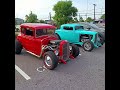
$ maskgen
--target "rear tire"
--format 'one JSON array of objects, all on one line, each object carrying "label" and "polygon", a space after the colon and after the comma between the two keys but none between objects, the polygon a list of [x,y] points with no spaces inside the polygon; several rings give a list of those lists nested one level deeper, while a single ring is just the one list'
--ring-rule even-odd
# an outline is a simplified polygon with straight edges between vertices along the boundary
[{"label": "rear tire", "polygon": [[85,41],[82,46],[85,51],[92,51],[94,47],[93,43],[90,41]]},{"label": "rear tire", "polygon": [[80,51],[78,46],[74,44],[71,44],[72,48],[72,52],[71,52],[73,57],[75,58],[79,55]]},{"label": "rear tire", "polygon": [[15,40],[15,52],[16,54],[20,54],[22,50],[22,47],[21,43],[17,40]]},{"label": "rear tire", "polygon": [[56,55],[55,56],[54,52],[50,51],[46,51],[48,52],[45,52],[44,57],[44,64],[47,69],[52,70],[56,68],[58,64],[58,59]]}]

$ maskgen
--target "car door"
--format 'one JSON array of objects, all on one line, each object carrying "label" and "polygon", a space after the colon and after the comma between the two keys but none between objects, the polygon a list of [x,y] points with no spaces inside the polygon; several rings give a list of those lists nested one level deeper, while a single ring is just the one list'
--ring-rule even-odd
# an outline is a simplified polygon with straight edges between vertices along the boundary
[{"label": "car door", "polygon": [[37,29],[39,30],[35,30],[34,34],[35,32],[34,36],[35,34],[34,43],[34,53],[39,56],[40,55],[42,51],[41,52],[42,46],[41,40],[40,37],[41,39],[40,34],[42,37],[42,34],[44,34],[42,29]]},{"label": "car door", "polygon": [[34,50],[34,37],[29,35],[26,35],[25,39],[26,37],[26,44],[27,50],[33,53],[35,53]]},{"label": "car door", "polygon": [[74,43],[74,28],[71,26],[63,26],[63,33],[62,33],[64,37],[62,37],[63,40],[67,40],[72,43],[73,41]]},{"label": "car door", "polygon": [[23,35],[25,46],[25,48],[26,50],[34,53],[34,47],[33,49],[34,45],[34,30],[30,29],[31,28],[26,28],[25,33],[24,37]]}]

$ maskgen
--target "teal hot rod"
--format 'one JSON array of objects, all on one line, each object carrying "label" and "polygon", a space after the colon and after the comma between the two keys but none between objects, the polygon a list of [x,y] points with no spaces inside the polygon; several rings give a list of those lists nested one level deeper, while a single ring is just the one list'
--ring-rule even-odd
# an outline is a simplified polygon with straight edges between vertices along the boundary
[{"label": "teal hot rod", "polygon": [[87,31],[83,29],[85,28],[81,25],[79,24],[75,24],[76,23],[72,24],[64,24],[60,26],[60,29],[55,30],[55,35],[58,39],[70,41],[68,42],[72,43],[82,46],[85,51],[89,51],[93,50],[94,46],[96,48],[101,47],[104,43],[103,39],[99,37],[99,33],[94,31]]}]

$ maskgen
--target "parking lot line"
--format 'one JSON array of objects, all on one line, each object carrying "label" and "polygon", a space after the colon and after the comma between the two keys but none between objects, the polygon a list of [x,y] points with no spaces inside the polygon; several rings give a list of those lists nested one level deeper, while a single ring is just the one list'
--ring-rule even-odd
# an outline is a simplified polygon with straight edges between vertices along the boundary
[{"label": "parking lot line", "polygon": [[15,64],[15,69],[27,80],[32,79],[23,71],[16,65]]}]

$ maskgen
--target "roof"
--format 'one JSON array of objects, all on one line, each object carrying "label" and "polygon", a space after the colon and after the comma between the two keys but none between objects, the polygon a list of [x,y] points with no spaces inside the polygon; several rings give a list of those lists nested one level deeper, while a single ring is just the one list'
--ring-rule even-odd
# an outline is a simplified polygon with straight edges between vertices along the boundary
[{"label": "roof", "polygon": [[[80,26],[80,24],[76,23],[71,23],[69,24],[64,24],[60,26]],[[82,25],[81,24],[81,26],[82,26]]]},{"label": "roof", "polygon": [[23,27],[29,27],[37,29],[40,28],[57,28],[55,26],[47,24],[41,23],[24,23],[20,25]]}]

